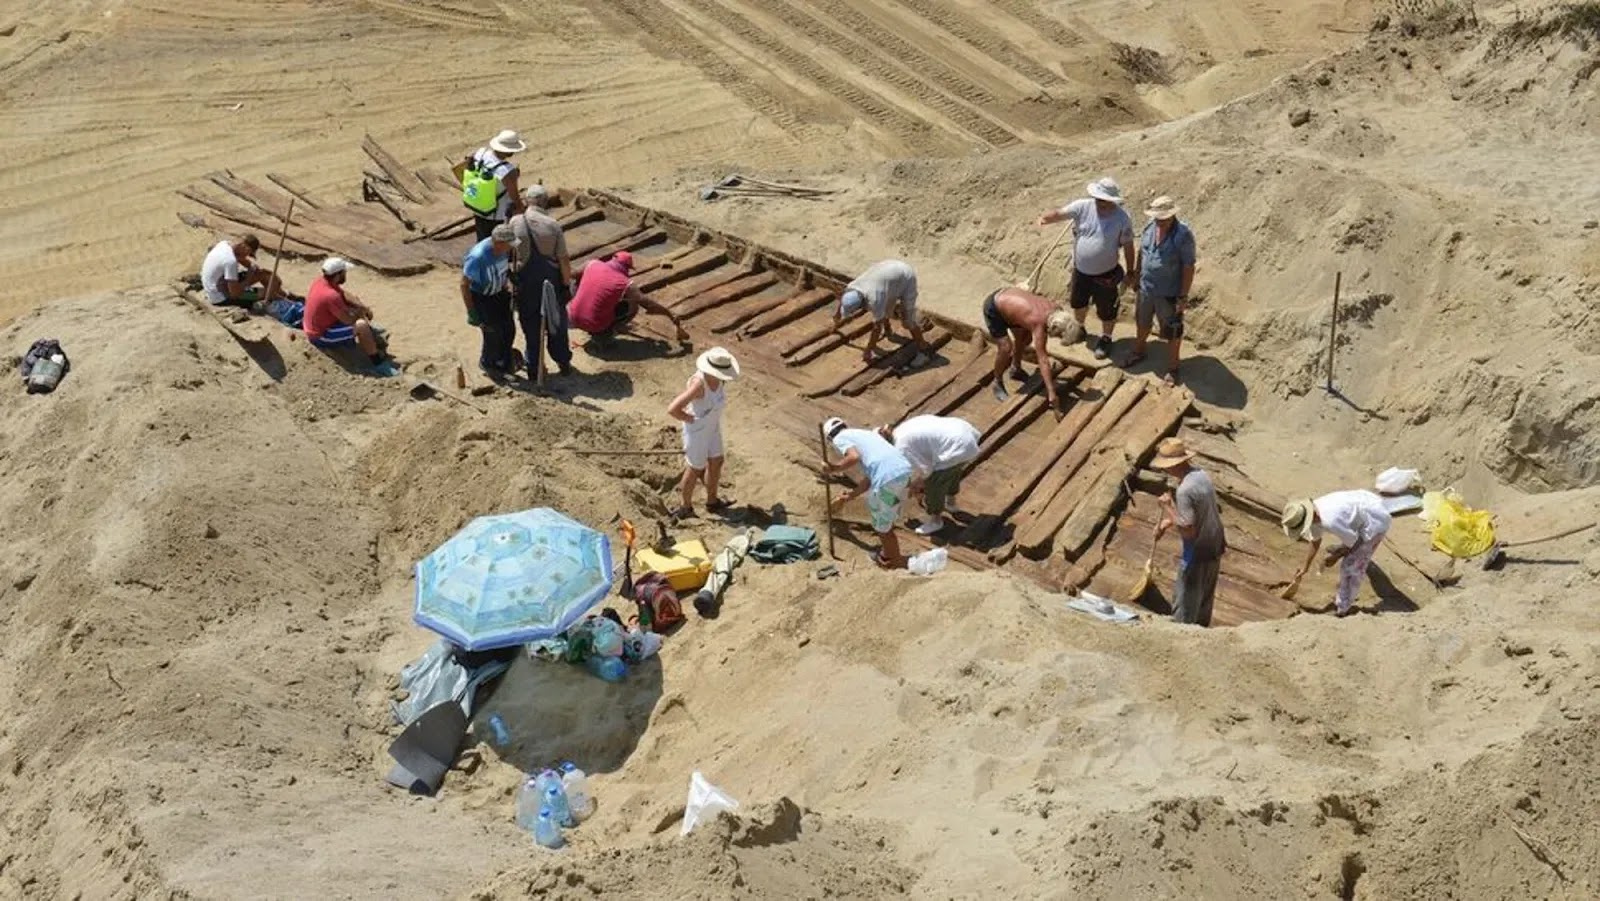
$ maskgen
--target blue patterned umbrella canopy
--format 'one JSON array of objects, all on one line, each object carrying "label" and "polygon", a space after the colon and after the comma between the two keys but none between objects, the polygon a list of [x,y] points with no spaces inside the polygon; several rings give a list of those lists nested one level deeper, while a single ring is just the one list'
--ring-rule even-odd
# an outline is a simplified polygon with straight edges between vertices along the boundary
[{"label": "blue patterned umbrella canopy", "polygon": [[612,565],[608,537],[546,507],[510,514],[478,517],[416,565],[416,622],[435,631],[467,650],[487,650],[550,638],[566,630],[611,591]]}]

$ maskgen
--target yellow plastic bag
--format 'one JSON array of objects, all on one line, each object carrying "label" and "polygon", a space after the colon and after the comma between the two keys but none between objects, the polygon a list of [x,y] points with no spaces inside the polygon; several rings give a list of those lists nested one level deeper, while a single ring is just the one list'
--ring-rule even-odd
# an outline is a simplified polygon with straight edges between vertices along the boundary
[{"label": "yellow plastic bag", "polygon": [[1432,544],[1435,549],[1459,559],[1475,557],[1489,550],[1495,542],[1495,534],[1490,511],[1470,509],[1452,489],[1444,492],[1427,492],[1423,498],[1422,518],[1430,523]]}]

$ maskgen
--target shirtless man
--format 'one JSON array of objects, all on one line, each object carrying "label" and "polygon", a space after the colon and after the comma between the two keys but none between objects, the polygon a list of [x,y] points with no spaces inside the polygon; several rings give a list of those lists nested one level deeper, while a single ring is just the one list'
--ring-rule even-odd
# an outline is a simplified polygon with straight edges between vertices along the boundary
[{"label": "shirtless man", "polygon": [[1023,343],[1031,344],[1043,381],[1048,402],[1059,420],[1063,414],[1054,380],[1050,377],[1051,365],[1046,341],[1052,335],[1067,341],[1076,322],[1071,315],[1056,309],[1049,298],[1013,286],[993,292],[983,303],[982,312],[986,330],[997,345],[992,391],[997,401],[1006,401],[1009,396],[1005,383],[1005,374],[1009,363],[1011,374],[1020,381],[1026,377],[1021,366]]}]

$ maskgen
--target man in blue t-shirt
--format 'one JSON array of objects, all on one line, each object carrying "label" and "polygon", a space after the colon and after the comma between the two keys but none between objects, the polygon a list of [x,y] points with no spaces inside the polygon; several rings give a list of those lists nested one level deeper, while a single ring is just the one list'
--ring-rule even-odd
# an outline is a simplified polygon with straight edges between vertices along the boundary
[{"label": "man in blue t-shirt", "polygon": [[477,243],[464,255],[460,287],[469,325],[479,327],[481,335],[480,369],[493,378],[501,378],[514,372],[513,349],[515,334],[510,277],[510,254],[518,244],[513,226],[503,223],[492,228],[491,236]]},{"label": "man in blue t-shirt", "polygon": [[1171,386],[1178,382],[1184,311],[1192,284],[1196,261],[1195,238],[1189,226],[1178,219],[1178,207],[1169,196],[1156,197],[1146,212],[1151,218],[1142,231],[1135,271],[1138,278],[1138,298],[1136,308],[1136,338],[1134,347],[1124,366],[1130,367],[1144,360],[1147,340],[1154,324],[1159,323],[1161,335],[1167,340],[1168,359],[1164,381]]},{"label": "man in blue t-shirt", "polygon": [[913,475],[913,467],[904,454],[873,430],[852,428],[836,416],[824,422],[823,433],[842,456],[838,463],[825,462],[827,473],[843,472],[859,465],[866,479],[857,479],[856,487],[834,501],[834,511],[856,498],[865,495],[874,531],[879,535],[882,546],[874,559],[879,566],[886,568],[903,568],[907,562],[901,553],[894,530]]}]

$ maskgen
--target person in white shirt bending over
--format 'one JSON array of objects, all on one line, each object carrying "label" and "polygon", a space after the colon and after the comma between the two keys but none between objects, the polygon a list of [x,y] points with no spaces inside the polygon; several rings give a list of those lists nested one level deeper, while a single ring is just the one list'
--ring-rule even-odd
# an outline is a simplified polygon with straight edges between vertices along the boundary
[{"label": "person in white shirt bending over", "polygon": [[1322,543],[1324,532],[1332,534],[1341,544],[1329,552],[1322,565],[1327,566],[1338,560],[1340,566],[1340,575],[1336,597],[1336,614],[1341,617],[1351,614],[1369,564],[1391,525],[1392,519],[1379,495],[1365,490],[1349,490],[1328,494],[1318,498],[1292,501],[1286,506],[1279,521],[1286,534],[1311,543],[1310,551],[1291,584],[1296,586],[1310,568]]},{"label": "person in white shirt bending over", "polygon": [[945,526],[944,513],[961,514],[955,503],[969,464],[978,456],[981,438],[979,431],[967,421],[954,417],[922,415],[909,418],[894,428],[887,425],[880,427],[879,434],[894,445],[912,465],[914,473],[910,488],[913,495],[921,495],[924,508],[928,515],[916,528],[917,534],[927,536],[939,533]]}]

